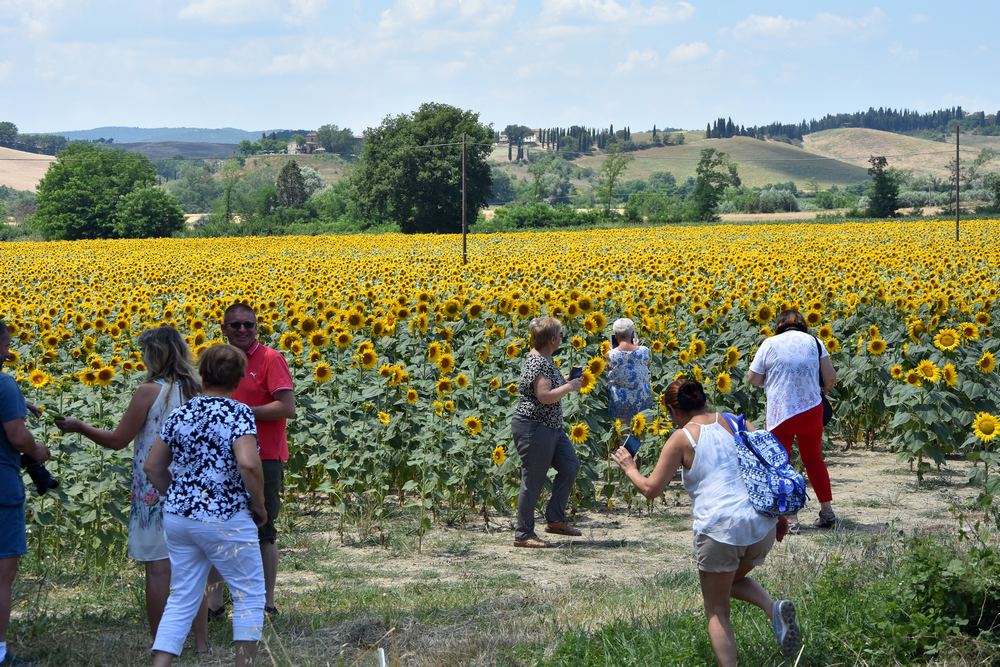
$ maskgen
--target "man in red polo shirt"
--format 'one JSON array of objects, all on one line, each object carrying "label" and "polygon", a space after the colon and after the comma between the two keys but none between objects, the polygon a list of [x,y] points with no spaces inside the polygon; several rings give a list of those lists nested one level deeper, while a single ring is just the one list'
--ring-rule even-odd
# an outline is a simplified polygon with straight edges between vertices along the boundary
[{"label": "man in red polo shirt", "polygon": [[[226,310],[223,317],[223,332],[228,342],[246,353],[248,361],[245,374],[232,398],[251,407],[256,421],[258,444],[264,475],[264,494],[267,522],[258,529],[265,577],[265,611],[269,614],[277,614],[274,597],[274,592],[278,566],[277,532],[275,522],[280,510],[284,462],[289,458],[286,434],[286,421],[295,415],[295,399],[289,366],[281,353],[259,343],[256,316],[252,307],[242,303],[235,303]],[[214,586],[209,602],[209,613],[214,617],[222,614],[222,586]]]}]

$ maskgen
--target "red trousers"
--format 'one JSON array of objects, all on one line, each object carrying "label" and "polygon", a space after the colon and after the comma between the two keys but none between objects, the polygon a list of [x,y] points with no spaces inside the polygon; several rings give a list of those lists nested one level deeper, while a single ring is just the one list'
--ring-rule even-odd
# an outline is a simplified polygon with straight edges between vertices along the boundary
[{"label": "red trousers", "polygon": [[829,475],[822,457],[823,408],[821,404],[805,412],[800,413],[786,420],[770,431],[782,444],[791,458],[793,440],[797,437],[800,456],[805,466],[808,478],[819,502],[831,502],[832,496]]}]

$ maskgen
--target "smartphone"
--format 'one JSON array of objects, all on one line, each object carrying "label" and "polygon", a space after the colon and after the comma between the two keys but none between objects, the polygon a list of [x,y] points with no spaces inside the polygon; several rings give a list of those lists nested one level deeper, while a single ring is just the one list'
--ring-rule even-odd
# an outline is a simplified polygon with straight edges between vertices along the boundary
[{"label": "smartphone", "polygon": [[616,335],[612,334],[610,338],[611,349],[612,348],[617,348],[619,344],[619,342]]},{"label": "smartphone", "polygon": [[629,452],[634,459],[642,443],[636,436],[630,434],[626,439],[623,444],[623,445]]},{"label": "smartphone", "polygon": [[569,378],[571,380],[576,379],[582,377],[583,372],[582,367],[573,367],[570,369]]}]

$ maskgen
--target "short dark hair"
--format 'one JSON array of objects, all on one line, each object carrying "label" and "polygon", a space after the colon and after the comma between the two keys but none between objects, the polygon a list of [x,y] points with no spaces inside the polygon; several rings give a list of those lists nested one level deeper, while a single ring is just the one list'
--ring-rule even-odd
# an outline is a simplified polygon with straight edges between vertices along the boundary
[{"label": "short dark hair", "polygon": [[2,319],[0,319],[0,336],[2,336],[9,333],[9,330],[5,323],[4,323]]},{"label": "short dark hair", "polygon": [[253,314],[256,320],[256,313],[253,307],[247,303],[238,301],[230,305],[224,312],[223,317],[223,322],[232,313],[241,310],[243,310]]},{"label": "short dark hair", "polygon": [[228,391],[236,389],[244,375],[247,362],[246,355],[240,349],[228,344],[219,343],[211,346],[200,355],[198,362],[198,369],[204,387],[211,387]]},{"label": "short dark hair", "polygon": [[775,334],[777,335],[789,330],[796,330],[804,333],[808,333],[808,326],[803,316],[800,311],[793,309],[789,309],[780,313],[776,321]]}]

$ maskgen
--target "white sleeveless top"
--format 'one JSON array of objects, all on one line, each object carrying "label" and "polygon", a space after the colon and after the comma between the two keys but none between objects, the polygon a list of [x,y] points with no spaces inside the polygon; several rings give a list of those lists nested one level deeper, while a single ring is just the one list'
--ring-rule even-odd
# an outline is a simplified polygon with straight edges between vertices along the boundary
[{"label": "white sleeveless top", "polygon": [[681,429],[687,437],[695,451],[694,462],[689,470],[682,469],[682,480],[692,502],[693,528],[695,535],[704,534],[718,542],[735,546],[749,546],[765,538],[777,521],[758,513],[750,503],[744,482],[740,472],[733,437],[719,422],[716,413],[716,422],[711,424],[699,424],[701,432],[697,443],[686,428]]}]

